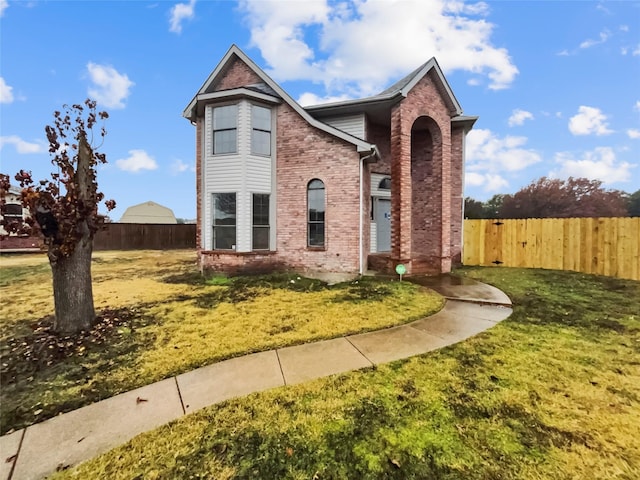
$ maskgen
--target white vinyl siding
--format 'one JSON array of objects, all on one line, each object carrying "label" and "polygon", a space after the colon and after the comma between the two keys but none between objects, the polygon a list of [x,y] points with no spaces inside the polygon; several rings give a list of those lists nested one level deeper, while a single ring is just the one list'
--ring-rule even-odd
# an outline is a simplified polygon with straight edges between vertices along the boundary
[{"label": "white vinyl siding", "polygon": [[[212,193],[236,192],[236,214],[237,242],[235,252],[252,252],[252,193],[263,193],[271,195],[270,202],[271,210],[275,212],[275,195],[272,191],[273,175],[275,164],[274,152],[269,156],[251,154],[251,103],[245,99],[236,102],[238,109],[237,152],[220,155],[213,155],[213,135],[212,114],[214,106],[207,106],[205,118],[205,153],[203,165],[203,230],[202,247],[207,250],[213,248],[212,221],[213,217],[212,200]],[[271,230],[274,231],[275,220],[271,220]],[[274,248],[275,243],[273,239],[269,247]],[[272,132],[275,132],[275,120],[272,125]],[[272,239],[276,238],[274,233]]]},{"label": "white vinyl siding", "polygon": [[365,117],[363,113],[359,114],[351,115],[348,116],[329,117],[322,120],[323,122],[343,131],[360,139],[364,139],[365,135]]},{"label": "white vinyl siding", "polygon": [[377,226],[375,222],[371,220],[370,229],[370,253],[376,253],[377,251]]}]

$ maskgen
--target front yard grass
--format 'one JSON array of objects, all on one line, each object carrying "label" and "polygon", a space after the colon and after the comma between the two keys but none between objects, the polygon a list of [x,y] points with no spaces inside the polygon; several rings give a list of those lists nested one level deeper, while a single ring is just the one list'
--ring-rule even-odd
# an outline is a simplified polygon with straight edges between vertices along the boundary
[{"label": "front yard grass", "polygon": [[53,308],[50,270],[45,255],[1,257],[0,278],[1,432],[5,433],[102,399],[211,363],[240,355],[396,325],[434,313],[443,306],[443,297],[409,283],[366,278],[333,286],[296,275],[204,279],[197,270],[194,253],[182,251],[164,252],[96,252],[93,259],[94,299],[101,322],[91,331],[79,336],[60,338],[50,333]]},{"label": "front yard grass", "polygon": [[166,479],[200,478],[231,479],[461,479],[470,480],[599,479],[636,480],[640,475],[640,282],[566,272],[497,268],[464,268],[457,273],[491,283],[505,291],[515,303],[513,315],[492,329],[459,344],[407,360],[239,398],[216,405],[133,439],[129,443],[53,478]]}]

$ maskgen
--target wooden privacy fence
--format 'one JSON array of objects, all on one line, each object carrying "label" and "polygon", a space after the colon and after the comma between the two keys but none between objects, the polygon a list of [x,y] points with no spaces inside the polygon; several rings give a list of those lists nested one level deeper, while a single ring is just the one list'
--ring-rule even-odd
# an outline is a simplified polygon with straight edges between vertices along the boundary
[{"label": "wooden privacy fence", "polygon": [[624,218],[590,218],[483,220],[464,220],[464,238],[463,261],[464,265],[500,265],[512,267],[537,268],[568,270],[640,280],[640,217],[628,217]]},{"label": "wooden privacy fence", "polygon": [[104,229],[96,233],[94,240],[94,250],[121,250],[154,249],[164,250],[173,249],[196,249],[196,224],[140,224],[118,223],[107,223]]}]

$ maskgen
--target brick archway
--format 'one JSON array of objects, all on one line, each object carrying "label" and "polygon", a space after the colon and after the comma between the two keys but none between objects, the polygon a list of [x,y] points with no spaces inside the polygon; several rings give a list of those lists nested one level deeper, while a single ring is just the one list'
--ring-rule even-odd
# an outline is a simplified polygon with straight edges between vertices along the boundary
[{"label": "brick archway", "polygon": [[410,148],[411,170],[411,256],[413,273],[420,273],[430,271],[439,263],[442,255],[442,141],[442,132],[434,119],[428,116],[420,116],[412,123],[411,130]]}]

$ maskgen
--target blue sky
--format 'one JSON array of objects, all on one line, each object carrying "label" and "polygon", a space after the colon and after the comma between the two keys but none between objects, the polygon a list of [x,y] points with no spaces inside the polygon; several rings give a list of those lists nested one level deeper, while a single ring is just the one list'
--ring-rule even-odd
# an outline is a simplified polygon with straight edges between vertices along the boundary
[{"label": "blue sky", "polygon": [[0,1],[0,172],[13,174],[22,168],[33,171],[35,178],[45,178],[51,170],[44,131],[55,109],[92,97],[110,114],[105,143],[101,148],[110,163],[100,169],[98,179],[101,190],[119,205],[109,216],[116,222],[128,206],[152,200],[172,208],[178,217],[195,219],[194,128],[180,114],[233,42],[303,104],[376,94],[435,55],[465,113],[481,117],[468,137],[465,195],[484,201],[496,193],[512,193],[541,176],[582,176],[602,180],[606,187],[632,192],[640,189],[640,1],[534,1],[467,2],[457,1],[289,1],[275,0],[209,1]]}]

